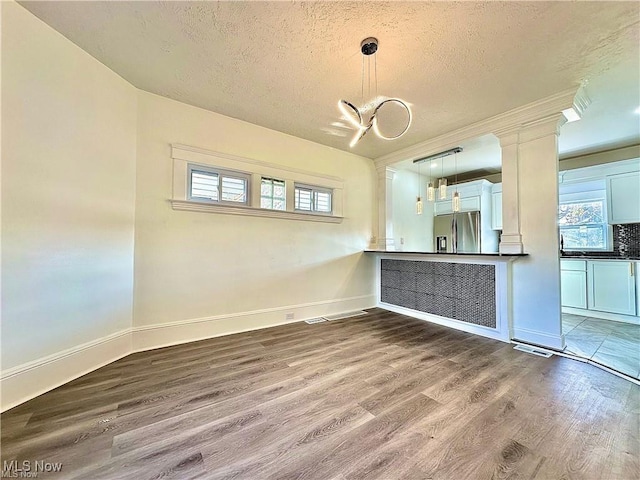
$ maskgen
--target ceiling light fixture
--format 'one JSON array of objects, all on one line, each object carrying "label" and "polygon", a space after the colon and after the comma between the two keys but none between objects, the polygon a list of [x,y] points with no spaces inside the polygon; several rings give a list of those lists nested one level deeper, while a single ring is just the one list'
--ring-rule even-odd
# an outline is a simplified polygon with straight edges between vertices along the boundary
[{"label": "ceiling light fixture", "polygon": [[452,198],[452,208],[453,212],[460,212],[460,198],[458,190],[458,186],[457,163],[457,151],[454,155],[454,160],[455,182],[455,191]]},{"label": "ceiling light fixture", "polygon": [[[413,160],[413,164],[420,164],[427,161],[431,162],[433,160],[442,158],[451,155],[456,155],[455,162],[456,163],[455,168],[456,178],[457,180],[457,153],[463,152],[463,147],[459,146],[435,154]],[[444,201],[447,197],[447,180],[444,176],[444,162],[441,162],[441,177],[438,182],[439,199]],[[429,198],[429,190],[427,190],[427,198]],[[459,203],[459,198],[457,200]],[[436,162],[435,166],[437,166]]]},{"label": "ceiling light fixture", "polygon": [[427,201],[432,202],[435,200],[435,190],[432,175],[433,177],[432,171],[433,165],[431,165],[431,160],[429,160],[430,165],[429,172],[429,182],[427,188]]},{"label": "ceiling light fixture", "polygon": [[[380,138],[384,140],[393,140],[399,138],[407,132],[412,122],[412,114],[410,108],[403,100],[396,98],[392,98],[382,99],[377,97],[377,62],[375,54],[378,49],[378,39],[371,37],[364,39],[361,43],[361,52],[363,56],[362,69],[362,107],[358,108],[352,103],[346,100],[339,100],[338,107],[344,119],[350,123],[357,130],[353,138],[350,143],[350,147],[354,147],[371,129]],[[383,106],[395,105],[405,110],[407,115],[407,122],[403,129],[398,133],[394,135],[385,135],[381,130],[379,126],[379,115]],[[375,97],[367,106],[364,101],[364,83],[365,57],[368,57],[368,67],[367,71],[368,79],[368,94],[371,95],[371,64],[370,59],[372,55],[374,59],[374,75]],[[363,113],[372,108],[373,110],[367,121],[364,120]]]}]

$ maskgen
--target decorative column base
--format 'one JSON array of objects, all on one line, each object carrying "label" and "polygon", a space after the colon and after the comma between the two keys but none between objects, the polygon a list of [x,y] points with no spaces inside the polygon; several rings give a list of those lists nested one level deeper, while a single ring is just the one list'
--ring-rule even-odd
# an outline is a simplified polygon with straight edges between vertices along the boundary
[{"label": "decorative column base", "polygon": [[503,234],[499,245],[499,252],[502,254],[518,254],[525,253],[522,241],[522,236],[518,234],[507,235]]}]

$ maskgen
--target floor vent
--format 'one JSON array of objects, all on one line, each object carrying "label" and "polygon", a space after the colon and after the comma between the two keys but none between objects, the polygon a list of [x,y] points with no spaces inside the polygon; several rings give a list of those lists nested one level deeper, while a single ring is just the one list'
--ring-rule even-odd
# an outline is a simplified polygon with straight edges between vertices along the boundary
[{"label": "floor vent", "polygon": [[323,318],[311,318],[313,319],[309,319],[305,320],[305,323],[309,324],[313,324],[325,322],[325,319]]},{"label": "floor vent", "polygon": [[360,316],[369,314],[365,311],[355,311],[353,312],[348,312],[339,314],[323,316],[322,318],[329,321],[333,321],[338,320],[354,317]]},{"label": "floor vent", "polygon": [[516,350],[535,355],[543,357],[548,358],[552,356],[552,353],[536,349],[536,348],[530,346],[519,344],[514,347],[515,351]]}]

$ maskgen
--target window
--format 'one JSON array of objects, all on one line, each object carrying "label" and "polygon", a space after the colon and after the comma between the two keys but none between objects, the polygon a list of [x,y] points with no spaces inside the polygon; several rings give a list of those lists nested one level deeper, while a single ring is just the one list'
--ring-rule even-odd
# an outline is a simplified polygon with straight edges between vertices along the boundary
[{"label": "window", "polygon": [[260,206],[261,208],[286,211],[286,194],[285,181],[269,178],[261,177],[261,187]]},{"label": "window", "polygon": [[606,209],[604,199],[589,199],[589,200],[561,203],[559,207],[559,223],[560,233],[563,239],[564,249],[569,250],[606,250],[608,245],[608,227],[605,214]]},{"label": "window", "polygon": [[332,212],[332,190],[318,187],[296,184],[294,191],[294,206],[295,210],[302,211],[331,214]]},{"label": "window", "polygon": [[344,181],[337,177],[322,175],[260,161],[183,145],[173,144],[171,148],[173,161],[173,177],[171,205],[174,210],[283,219],[308,222],[342,223]]},{"label": "window", "polygon": [[188,184],[189,199],[204,202],[248,204],[248,193],[250,176],[244,173],[215,169],[201,166],[189,165]]}]

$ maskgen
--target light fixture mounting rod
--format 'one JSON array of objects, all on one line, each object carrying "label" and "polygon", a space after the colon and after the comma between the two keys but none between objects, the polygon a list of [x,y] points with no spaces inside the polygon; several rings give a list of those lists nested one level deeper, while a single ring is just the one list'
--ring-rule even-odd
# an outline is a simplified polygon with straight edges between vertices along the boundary
[{"label": "light fixture mounting rod", "polygon": [[370,55],[375,54],[378,48],[378,40],[373,37],[369,37],[362,40],[361,45],[361,53],[366,56]]},{"label": "light fixture mounting rod", "polygon": [[454,154],[463,152],[463,147],[459,146],[433,155],[432,155],[414,160],[413,161],[414,164],[422,163],[423,162],[445,157]]}]

